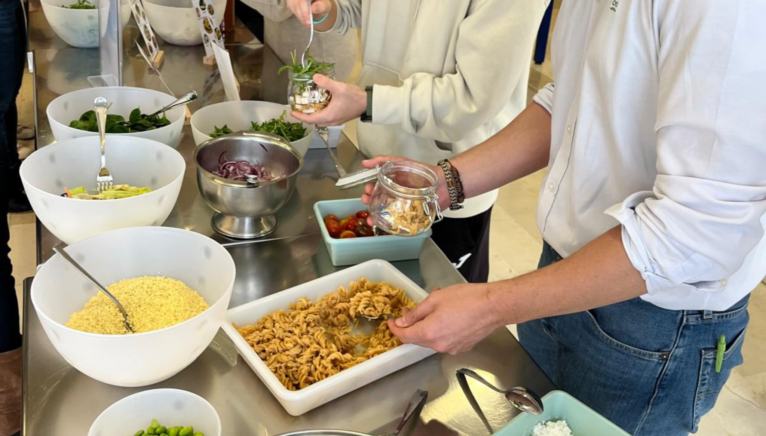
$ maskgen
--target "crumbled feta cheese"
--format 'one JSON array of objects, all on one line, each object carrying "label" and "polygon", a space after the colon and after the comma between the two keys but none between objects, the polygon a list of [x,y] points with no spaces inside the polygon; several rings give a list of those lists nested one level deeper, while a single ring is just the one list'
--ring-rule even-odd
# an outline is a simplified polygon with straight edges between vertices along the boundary
[{"label": "crumbled feta cheese", "polygon": [[532,436],[573,436],[572,432],[565,420],[559,420],[557,421],[546,421],[546,422],[537,424],[533,429]]}]

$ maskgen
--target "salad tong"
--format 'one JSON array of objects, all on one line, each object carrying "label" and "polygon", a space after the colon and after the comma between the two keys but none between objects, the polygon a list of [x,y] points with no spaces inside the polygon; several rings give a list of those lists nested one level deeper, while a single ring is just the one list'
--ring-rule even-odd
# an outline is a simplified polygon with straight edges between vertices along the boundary
[{"label": "salad tong", "polygon": [[465,368],[457,370],[456,376],[459,384],[469,402],[474,410],[480,418],[490,434],[494,434],[494,431],[472,392],[468,384],[467,377],[470,377],[480,382],[494,391],[504,395],[511,405],[520,410],[535,415],[540,415],[544,410],[543,404],[539,396],[530,390],[522,387],[516,387],[505,390],[498,388],[472,370]]}]

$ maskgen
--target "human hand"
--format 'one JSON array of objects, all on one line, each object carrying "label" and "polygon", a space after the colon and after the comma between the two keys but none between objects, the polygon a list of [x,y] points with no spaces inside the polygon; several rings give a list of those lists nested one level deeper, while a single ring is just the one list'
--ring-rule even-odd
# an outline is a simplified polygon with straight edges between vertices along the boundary
[{"label": "human hand", "polygon": [[320,87],[328,91],[331,95],[331,99],[328,105],[322,110],[316,113],[309,115],[294,111],[290,115],[301,121],[309,124],[325,126],[337,126],[360,116],[367,110],[367,95],[365,91],[359,87],[334,80],[324,75],[316,74],[313,78],[315,84]]},{"label": "human hand", "polygon": [[[450,200],[443,171],[439,166],[426,164],[421,162],[417,162],[432,170],[437,176],[437,193],[439,206],[443,209],[448,208],[450,204]],[[386,162],[409,161],[413,160],[402,157],[387,156],[381,155],[361,162],[362,166],[366,168],[373,168],[384,165]],[[365,205],[369,205],[371,201],[371,197],[376,183],[370,183],[365,186],[365,193],[361,196],[362,201]],[[368,225],[373,225],[371,218],[368,218]]]},{"label": "human hand", "polygon": [[[309,27],[311,26],[310,20],[309,9],[307,0],[287,0],[287,6],[304,26]],[[313,0],[311,7],[311,11],[315,17],[323,17],[332,11],[332,0]]]},{"label": "human hand", "polygon": [[404,343],[410,343],[429,348],[441,353],[456,354],[467,351],[498,328],[504,325],[489,297],[489,290],[486,284],[459,284],[440,290],[438,288],[414,309],[405,312],[401,318],[388,321],[389,329]]}]

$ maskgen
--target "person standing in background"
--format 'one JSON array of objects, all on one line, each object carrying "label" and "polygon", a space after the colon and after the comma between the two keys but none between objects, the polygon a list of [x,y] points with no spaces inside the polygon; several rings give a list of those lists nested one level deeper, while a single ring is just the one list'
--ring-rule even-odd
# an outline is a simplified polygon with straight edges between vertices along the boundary
[{"label": "person standing in background", "polygon": [[[360,149],[366,156],[385,154],[403,156],[432,164],[449,165],[446,160],[481,143],[502,129],[522,111],[526,104],[530,61],[535,38],[548,1],[505,0],[315,0],[311,6],[317,32],[346,34],[353,28],[362,28],[362,70],[356,86],[338,82],[319,75],[315,76],[316,84],[332,92],[332,99],[327,109],[309,116],[293,113],[296,118],[308,123],[327,126],[338,125],[359,117],[358,138]],[[489,274],[489,226],[492,207],[497,197],[497,189],[464,202],[463,209],[444,211],[445,220],[433,226],[432,238],[469,282],[486,282]],[[309,26],[309,6],[306,0],[287,0],[288,6],[304,26]]]},{"label": "person standing in background", "polygon": [[[285,2],[280,0],[241,0],[242,2],[262,15],[264,19],[264,37],[262,41],[274,51],[283,63],[288,64],[292,63],[291,53],[296,50],[299,56],[309,41],[309,32],[293,14]],[[335,64],[336,81],[345,81],[350,75],[356,62],[358,49],[358,37],[355,31],[344,34],[334,33],[315,33],[310,53],[317,61]]]},{"label": "person standing in background", "polygon": [[0,243],[2,249],[0,256],[0,436],[19,434],[21,423],[21,370],[22,366],[21,339],[19,324],[18,307],[8,245],[10,237],[7,216],[11,198],[19,199],[23,195],[18,174],[19,164],[16,140],[17,128],[16,98],[21,85],[27,44],[24,11],[20,0],[0,0],[0,58],[5,64],[0,70]]}]

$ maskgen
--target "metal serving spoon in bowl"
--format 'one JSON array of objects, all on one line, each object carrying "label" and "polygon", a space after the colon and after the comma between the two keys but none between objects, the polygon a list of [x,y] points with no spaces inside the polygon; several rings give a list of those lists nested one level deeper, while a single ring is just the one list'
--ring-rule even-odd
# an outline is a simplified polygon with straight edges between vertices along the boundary
[{"label": "metal serving spoon in bowl", "polygon": [[173,102],[153,113],[147,116],[149,117],[157,115],[179,106],[188,104],[193,101],[195,101],[198,97],[196,91],[191,91]]},{"label": "metal serving spoon in bowl", "polygon": [[522,387],[516,387],[505,390],[503,390],[493,385],[474,371],[466,368],[458,369],[456,374],[459,384],[472,407],[491,434],[495,433],[474,396],[467,382],[467,376],[472,378],[480,382],[494,391],[504,395],[511,405],[520,410],[535,415],[540,415],[544,410],[543,404],[539,396],[530,390]]},{"label": "metal serving spoon in bowl", "polygon": [[64,250],[65,246],[61,243],[60,243],[53,246],[53,251],[58,254],[68,263],[72,266],[85,277],[110,299],[119,309],[123,317],[123,321],[127,331],[131,333],[135,333],[128,319],[128,315],[126,311],[119,301],[102,285],[93,277],[77,262]]}]

